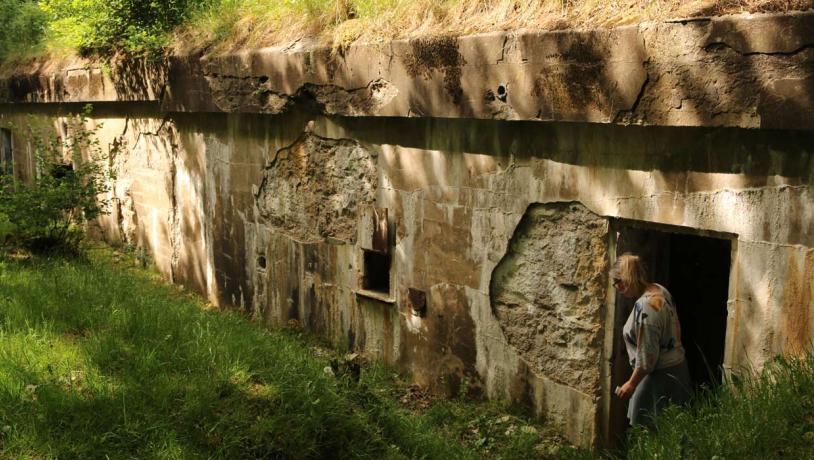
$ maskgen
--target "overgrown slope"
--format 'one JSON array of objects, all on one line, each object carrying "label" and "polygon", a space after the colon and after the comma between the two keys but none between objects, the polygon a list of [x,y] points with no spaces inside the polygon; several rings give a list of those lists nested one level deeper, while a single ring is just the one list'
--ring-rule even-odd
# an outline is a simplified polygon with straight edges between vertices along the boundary
[{"label": "overgrown slope", "polygon": [[431,401],[417,389],[406,387],[392,371],[376,366],[363,369],[358,383],[341,363],[335,371],[324,369],[336,354],[306,339],[296,330],[270,331],[236,313],[206,310],[198,298],[153,281],[144,270],[133,268],[134,257],[115,255],[111,261],[107,250],[94,250],[96,262],[54,260],[0,261],[0,458],[466,458],[526,458],[530,456],[579,456],[547,434],[540,424],[504,412],[493,405],[459,401]]},{"label": "overgrown slope", "polygon": [[148,0],[0,0],[0,61],[22,61],[37,57],[58,57],[73,53],[103,55],[122,52],[144,53],[170,49],[181,54],[201,50],[225,51],[245,47],[268,46],[308,38],[341,47],[357,40],[375,42],[393,38],[443,34],[453,35],[520,28],[545,29],[604,27],[677,17],[704,16],[748,12],[779,12],[814,8],[814,0],[445,0],[169,0],[159,2]]}]

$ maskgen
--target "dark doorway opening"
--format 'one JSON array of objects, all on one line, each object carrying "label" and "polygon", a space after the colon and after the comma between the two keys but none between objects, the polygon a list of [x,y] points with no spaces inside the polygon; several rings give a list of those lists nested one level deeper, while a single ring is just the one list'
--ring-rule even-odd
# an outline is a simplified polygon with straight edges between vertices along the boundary
[{"label": "dark doorway opening", "polygon": [[[628,221],[618,221],[614,223],[617,256],[630,252],[640,255],[646,263],[652,281],[665,286],[673,296],[682,329],[682,341],[695,388],[714,386],[722,381],[722,368],[724,360],[730,270],[732,255],[732,238],[728,236],[691,233],[691,229],[648,224]],[[611,388],[622,384],[629,376],[631,371],[621,337],[621,330],[635,301],[616,295],[614,353]],[[625,404],[615,399],[611,407],[611,425],[626,427]],[[624,429],[614,430],[621,435]]]},{"label": "dark doorway opening", "polygon": [[8,129],[0,128],[0,175],[6,174],[10,175],[13,174],[13,159],[12,144],[11,131]]},{"label": "dark doorway opening", "polygon": [[390,266],[391,264],[390,255],[376,251],[363,250],[364,256],[364,269],[362,281],[362,289],[376,292],[388,295],[390,294]]}]

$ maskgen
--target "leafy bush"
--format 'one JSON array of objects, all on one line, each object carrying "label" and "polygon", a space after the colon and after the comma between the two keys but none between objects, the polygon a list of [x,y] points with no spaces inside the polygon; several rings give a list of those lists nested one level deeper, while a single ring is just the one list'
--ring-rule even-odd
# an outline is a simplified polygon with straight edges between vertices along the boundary
[{"label": "leafy bush", "polygon": [[0,61],[11,60],[25,56],[35,50],[39,45],[46,29],[47,15],[38,6],[37,2],[33,0],[0,0],[0,48]]},{"label": "leafy bush", "polygon": [[49,252],[57,250],[75,251],[83,237],[82,224],[107,212],[108,201],[100,199],[100,195],[109,191],[101,148],[94,135],[94,131],[83,129],[87,118],[79,116],[73,119],[71,125],[73,136],[67,139],[53,137],[45,139],[29,127],[28,140],[34,148],[36,176],[29,182],[20,181],[10,176],[0,176],[0,216],[5,216],[5,222],[0,218],[0,243],[37,252]]},{"label": "leafy bush", "polygon": [[51,22],[49,33],[58,46],[77,49],[84,54],[109,54],[121,50],[129,53],[142,54],[160,50],[167,44],[169,32],[186,18],[190,5],[197,3],[187,0],[41,0],[41,9],[50,16]]}]

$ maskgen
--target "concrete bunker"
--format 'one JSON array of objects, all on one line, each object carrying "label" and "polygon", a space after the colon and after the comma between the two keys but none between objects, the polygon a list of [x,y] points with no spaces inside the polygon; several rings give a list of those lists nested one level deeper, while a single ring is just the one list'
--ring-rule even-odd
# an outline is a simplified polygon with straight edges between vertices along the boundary
[{"label": "concrete bunker", "polygon": [[[30,115],[47,131],[64,137],[68,113],[86,101],[97,103],[92,119],[104,123],[100,141],[122,153],[112,157],[114,214],[100,222],[107,238],[143,246],[169,280],[191,284],[220,306],[242,306],[273,325],[291,319],[336,343],[399,366],[423,386],[447,382],[451,395],[464,382],[476,382],[489,398],[526,404],[581,446],[613,441],[610,411],[625,417],[611,391],[625,361],[616,323],[626,320],[607,279],[607,267],[620,252],[656,250],[668,278],[655,278],[673,291],[680,308],[695,308],[683,318],[688,354],[701,349],[706,360],[693,358],[697,383],[719,381],[719,365],[760,369],[774,355],[806,347],[813,335],[814,214],[810,88],[814,79],[810,31],[814,13],[796,15],[722,18],[595,31],[511,32],[437,40],[396,41],[389,47],[355,47],[338,59],[324,48],[267,49],[201,59],[199,55],[169,60],[165,82],[125,94],[92,62],[7,81],[0,121],[4,127],[25,124]],[[680,288],[677,266],[688,266],[684,279],[709,281],[720,295],[707,306],[682,299],[682,291],[695,301],[707,286]],[[14,135],[14,174],[22,180],[34,175],[31,147]],[[707,319],[692,333],[694,315],[715,309],[716,327]]]},{"label": "concrete bunker", "polygon": [[[731,271],[735,236],[702,231],[696,229],[626,220],[617,220],[612,223],[613,252],[616,257],[627,252],[636,253],[644,258],[652,281],[666,286],[673,296],[682,328],[682,340],[695,390],[720,384],[727,365],[725,356],[728,330],[727,326]],[[635,301],[617,295],[611,300],[615,315],[613,334],[615,351],[612,355],[611,388],[624,383],[631,371],[621,338],[621,329]],[[612,403],[610,426],[617,426],[621,435],[625,426],[625,405],[617,400]]]}]

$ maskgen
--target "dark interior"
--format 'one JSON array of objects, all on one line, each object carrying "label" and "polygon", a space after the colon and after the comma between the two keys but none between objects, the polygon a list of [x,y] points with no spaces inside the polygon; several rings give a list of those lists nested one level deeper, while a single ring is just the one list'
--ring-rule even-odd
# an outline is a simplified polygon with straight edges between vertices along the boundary
[{"label": "dark interior", "polygon": [[624,227],[620,230],[617,247],[619,256],[625,252],[637,253],[644,258],[653,281],[665,286],[673,296],[682,329],[682,340],[691,374],[695,386],[710,385],[721,381],[721,368],[723,361],[726,327],[728,290],[731,255],[731,243],[730,239],[703,236],[638,227]]},{"label": "dark interior", "polygon": [[363,284],[362,288],[366,290],[380,292],[386,294],[390,294],[390,255],[374,251],[364,250],[364,269]]},{"label": "dark interior", "polygon": [[682,329],[682,338],[691,375],[696,386],[711,385],[721,382],[721,367],[723,363],[727,313],[728,288],[731,253],[731,244],[730,240],[679,234],[670,234],[669,276],[665,284],[673,295]]}]

